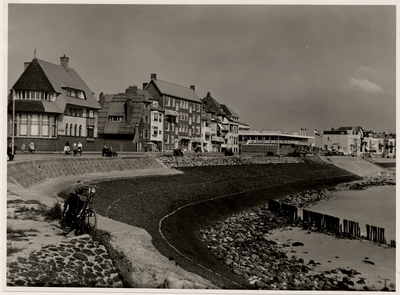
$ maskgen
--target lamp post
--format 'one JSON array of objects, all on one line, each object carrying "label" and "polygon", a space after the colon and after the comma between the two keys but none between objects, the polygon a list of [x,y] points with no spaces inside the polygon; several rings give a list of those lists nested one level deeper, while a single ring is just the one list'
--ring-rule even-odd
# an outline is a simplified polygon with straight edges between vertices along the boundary
[{"label": "lamp post", "polygon": [[12,155],[14,155],[14,141],[15,125],[15,106],[14,91],[15,93],[14,89],[11,89],[12,93],[12,103],[13,101],[12,106],[13,106],[12,121]]}]

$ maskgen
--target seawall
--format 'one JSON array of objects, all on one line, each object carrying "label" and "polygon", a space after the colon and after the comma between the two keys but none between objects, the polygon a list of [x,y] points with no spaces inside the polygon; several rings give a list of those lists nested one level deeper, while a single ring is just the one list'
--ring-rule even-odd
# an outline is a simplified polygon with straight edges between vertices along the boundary
[{"label": "seawall", "polygon": [[166,168],[165,165],[155,158],[149,157],[141,157],[99,158],[72,158],[58,158],[44,159],[21,162],[9,163],[7,166],[7,182],[16,184],[26,188],[31,187],[32,185],[59,178],[80,175],[84,175],[94,173],[102,173],[106,174],[112,172],[131,171],[147,169],[157,169]]}]

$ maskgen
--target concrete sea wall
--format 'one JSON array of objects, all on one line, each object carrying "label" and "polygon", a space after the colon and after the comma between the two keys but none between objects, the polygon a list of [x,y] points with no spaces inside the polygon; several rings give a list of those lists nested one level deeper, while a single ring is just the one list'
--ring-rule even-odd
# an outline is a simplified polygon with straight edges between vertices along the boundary
[{"label": "concrete sea wall", "polygon": [[163,164],[155,158],[147,157],[128,157],[124,158],[71,158],[39,160],[23,162],[16,162],[7,166],[7,181],[21,186],[27,188],[35,184],[62,177],[77,175],[83,175],[93,173],[107,173],[117,171],[129,171],[143,169],[156,169],[165,168],[164,164]]}]

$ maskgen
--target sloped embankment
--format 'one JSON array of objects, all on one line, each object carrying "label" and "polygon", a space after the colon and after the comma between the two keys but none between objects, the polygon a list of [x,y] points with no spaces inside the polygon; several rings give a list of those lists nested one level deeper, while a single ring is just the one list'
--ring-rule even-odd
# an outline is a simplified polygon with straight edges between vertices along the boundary
[{"label": "sloped embankment", "polygon": [[353,157],[343,156],[345,157],[337,156],[331,157],[326,157],[326,161],[338,167],[360,176],[364,177],[376,175],[380,175],[384,170],[384,169],[375,164],[361,158],[357,157]]},{"label": "sloped embankment", "polygon": [[134,157],[130,158],[101,158],[97,159],[83,158],[73,158],[41,160],[17,163],[7,166],[7,181],[20,185],[26,188],[38,183],[57,178],[82,174],[99,173],[104,173],[118,171],[128,171],[146,169],[153,169],[166,168],[161,162],[154,158],[140,157]]}]

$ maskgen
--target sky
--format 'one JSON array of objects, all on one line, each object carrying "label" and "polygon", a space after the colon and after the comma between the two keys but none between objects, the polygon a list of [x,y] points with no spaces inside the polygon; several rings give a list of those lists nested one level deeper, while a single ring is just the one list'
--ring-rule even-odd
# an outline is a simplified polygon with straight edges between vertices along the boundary
[{"label": "sky", "polygon": [[188,87],[195,85],[196,92],[201,99],[209,92],[219,103],[227,105],[240,116],[240,121],[249,125],[251,129],[280,129],[297,132],[302,128],[307,128],[307,135],[312,136],[314,128],[321,131],[344,126],[360,126],[367,130],[391,132],[396,132],[396,6],[340,5],[181,5],[49,4],[11,4],[5,9],[8,13],[7,60],[8,65],[6,87],[8,91],[13,86],[23,72],[23,63],[33,60],[35,49],[37,58],[57,64],[64,54],[70,58],[69,67],[75,69],[98,98],[100,93],[109,94],[124,92],[127,87],[135,85],[142,89],[143,83],[149,82],[151,73],[156,73],[158,79]]}]

